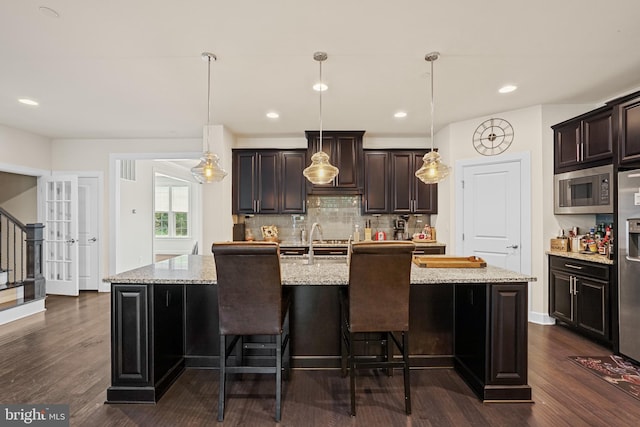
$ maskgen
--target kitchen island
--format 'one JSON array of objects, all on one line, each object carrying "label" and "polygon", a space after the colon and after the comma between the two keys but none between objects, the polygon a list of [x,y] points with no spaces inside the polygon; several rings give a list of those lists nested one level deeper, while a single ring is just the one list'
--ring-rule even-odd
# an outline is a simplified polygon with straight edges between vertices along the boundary
[{"label": "kitchen island", "polygon": [[[454,367],[483,401],[529,401],[532,393],[527,381],[527,334],[528,284],[536,278],[489,266],[485,268],[423,268],[413,265],[411,276],[410,319],[410,350],[412,367]],[[107,402],[156,402],[185,368],[214,368],[218,366],[217,288],[213,256],[185,255],[105,278],[111,285],[111,306],[112,384],[107,393]],[[284,258],[281,263],[283,284],[292,290],[293,300],[290,315],[291,355],[293,368],[340,368],[340,332],[339,289],[348,285],[348,268],[345,257],[316,257],[314,264],[308,265],[302,257]]]}]

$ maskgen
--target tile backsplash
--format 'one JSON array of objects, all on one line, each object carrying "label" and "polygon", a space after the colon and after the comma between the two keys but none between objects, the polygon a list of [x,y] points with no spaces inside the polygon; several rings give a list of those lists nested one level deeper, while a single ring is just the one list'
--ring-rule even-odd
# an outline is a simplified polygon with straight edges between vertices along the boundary
[{"label": "tile backsplash", "polygon": [[[312,224],[316,222],[320,224],[323,232],[323,239],[327,240],[340,239],[347,239],[352,236],[356,225],[360,227],[360,239],[364,236],[365,221],[370,219],[372,232],[384,231],[388,239],[393,239],[393,220],[399,218],[399,215],[391,214],[369,215],[363,215],[361,207],[362,196],[307,196],[307,214],[279,215],[258,215],[248,216],[244,218],[246,230],[250,230],[256,240],[262,240],[261,226],[274,225],[278,228],[278,236],[282,243],[301,244],[301,233],[304,228],[308,234],[312,229]],[[430,215],[410,215],[408,222],[407,231],[411,233],[417,232],[430,222]]]}]

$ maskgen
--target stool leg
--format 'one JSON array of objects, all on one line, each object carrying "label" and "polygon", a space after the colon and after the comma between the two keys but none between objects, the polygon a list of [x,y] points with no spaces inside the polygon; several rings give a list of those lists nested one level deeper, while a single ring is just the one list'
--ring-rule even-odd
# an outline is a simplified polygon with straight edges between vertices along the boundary
[{"label": "stool leg", "polygon": [[408,331],[402,331],[403,350],[403,360],[404,364],[403,368],[404,374],[404,382],[405,404],[405,410],[407,415],[411,414],[411,406],[410,383],[410,376],[409,353],[409,346]]},{"label": "stool leg", "polygon": [[276,406],[275,421],[280,423],[281,413],[281,400],[282,378],[282,335],[280,334],[276,336]]},{"label": "stool leg", "polygon": [[347,333],[344,318],[341,323],[341,334],[340,338],[341,344],[341,374],[343,378],[347,376],[347,366],[348,358],[350,353],[348,350],[351,344],[346,342],[347,338]]},{"label": "stool leg", "polygon": [[[394,347],[391,335],[391,332],[387,332],[386,335],[386,353],[385,357],[387,362],[392,362],[393,360],[393,347]],[[393,376],[393,367],[389,367],[388,369],[387,367],[387,376]]]},{"label": "stool leg", "polygon": [[218,417],[218,421],[222,422],[224,418],[225,394],[226,368],[226,344],[225,335],[220,335],[220,339],[219,343],[220,347],[219,356],[220,360],[219,381],[219,394]]},{"label": "stool leg", "polygon": [[355,377],[356,373],[355,364],[355,357],[353,353],[354,334],[349,332],[349,339],[350,343],[349,348],[349,359],[350,381],[350,386],[351,408],[351,415],[354,416],[356,415],[356,409],[355,392],[356,382]]}]

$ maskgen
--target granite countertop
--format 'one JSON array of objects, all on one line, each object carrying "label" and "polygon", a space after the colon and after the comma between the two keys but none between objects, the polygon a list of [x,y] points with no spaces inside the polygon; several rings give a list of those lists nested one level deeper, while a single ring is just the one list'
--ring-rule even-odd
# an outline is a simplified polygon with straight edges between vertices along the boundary
[{"label": "granite countertop", "polygon": [[577,252],[555,251],[548,250],[550,251],[546,251],[546,254],[556,256],[573,259],[575,259],[602,264],[613,265],[614,261],[607,258],[606,256],[597,254],[585,254]]},{"label": "granite countertop", "polygon": [[[216,274],[213,256],[199,255],[183,255],[178,257],[104,278],[104,282],[127,284],[216,284]],[[347,285],[349,272],[345,257],[316,257],[313,265],[306,264],[307,259],[290,257],[281,259],[282,285]],[[530,282],[537,281],[534,277],[491,266],[484,268],[422,268],[412,264],[411,284],[478,283],[497,283]]]},{"label": "granite countertop", "polygon": [[[348,247],[348,243],[344,242],[330,242],[318,243],[320,242],[312,244],[315,247]],[[278,244],[282,247],[293,248],[304,248],[308,247],[308,244],[304,245],[299,242],[287,241],[283,241]],[[446,246],[446,244],[441,242],[413,242],[417,247],[421,247]]]}]

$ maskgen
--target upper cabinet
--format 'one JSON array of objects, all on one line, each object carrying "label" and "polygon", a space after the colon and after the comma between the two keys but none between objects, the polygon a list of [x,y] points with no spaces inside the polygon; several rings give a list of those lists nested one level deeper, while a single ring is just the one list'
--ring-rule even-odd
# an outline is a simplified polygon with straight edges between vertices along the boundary
[{"label": "upper cabinet", "polygon": [[[339,169],[339,173],[332,183],[326,184],[308,184],[308,194],[363,194],[363,137],[364,131],[323,131],[322,150],[329,155],[330,163]],[[311,156],[319,150],[319,131],[305,131],[308,142],[307,165],[311,163]]]},{"label": "upper cabinet", "polygon": [[618,132],[619,154],[619,164],[627,166],[635,166],[640,165],[640,97],[636,97],[617,106],[617,120]]},{"label": "upper cabinet", "polygon": [[612,110],[609,106],[597,110],[551,127],[554,131],[554,173],[561,173],[584,168],[613,163],[613,133]]},{"label": "upper cabinet", "polygon": [[373,151],[365,150],[365,184],[363,202],[363,213],[367,214],[386,213],[409,214],[437,214],[437,184],[425,184],[415,177],[415,173],[422,165],[422,158],[427,151],[389,150],[381,150]]},{"label": "upper cabinet", "polygon": [[425,184],[415,177],[415,172],[421,167],[423,163],[422,159],[426,151],[391,151],[391,183],[392,187],[391,212],[396,213],[433,214],[437,213],[437,184]]},{"label": "upper cabinet", "polygon": [[302,172],[305,163],[306,151],[255,150],[233,150],[233,160],[232,213],[237,214],[259,214],[296,213],[304,213],[306,204],[305,191],[305,181]]}]

